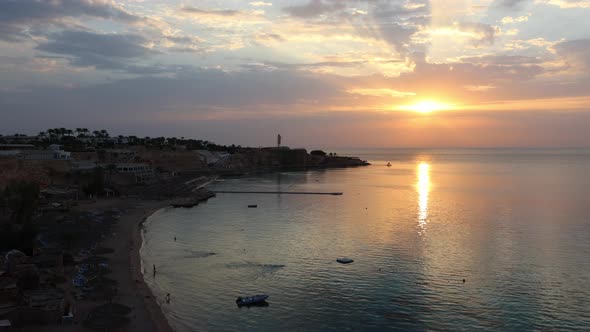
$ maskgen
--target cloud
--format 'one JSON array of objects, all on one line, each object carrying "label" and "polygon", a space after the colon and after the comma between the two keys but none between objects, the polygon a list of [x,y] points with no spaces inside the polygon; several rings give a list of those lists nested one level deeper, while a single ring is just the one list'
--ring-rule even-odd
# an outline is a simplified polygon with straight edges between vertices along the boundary
[{"label": "cloud", "polygon": [[563,57],[568,64],[575,69],[579,69],[586,70],[590,69],[590,39],[577,39],[579,40],[574,40],[562,42],[555,45],[554,48],[561,57]]},{"label": "cloud", "polygon": [[584,8],[590,8],[590,1],[586,0],[537,0],[536,3],[542,3],[550,5],[556,6],[563,9]]},{"label": "cloud", "polygon": [[502,18],[501,22],[504,24],[508,24],[524,22],[528,21],[530,14],[529,15],[525,15],[516,17],[507,16],[503,18]]},{"label": "cloud", "polygon": [[542,62],[539,58],[527,56],[513,55],[484,55],[480,56],[460,57],[461,62],[474,64],[497,65],[505,65],[503,66],[515,65],[538,64]]},{"label": "cloud", "polygon": [[475,22],[454,22],[453,24],[445,26],[439,26],[424,30],[419,33],[422,35],[447,36],[456,40],[460,40],[462,39],[466,41],[474,47],[477,47],[494,44],[496,35],[496,28],[488,24]]},{"label": "cloud", "polygon": [[198,19],[198,23],[204,25],[208,25],[212,28],[219,29],[225,29],[236,26],[240,27],[236,32],[236,37],[239,32],[243,33],[242,27],[247,24],[255,24],[267,22],[263,10],[245,10],[223,9],[205,9],[188,6],[181,6],[178,11],[181,15],[187,17],[191,17]]},{"label": "cloud", "polygon": [[289,14],[296,17],[307,18],[316,17],[325,14],[340,10],[346,8],[346,1],[314,0],[309,0],[307,4],[284,7],[283,10]]},{"label": "cloud", "polygon": [[474,46],[486,45],[490,45],[494,43],[495,37],[495,29],[490,25],[482,23],[463,22],[458,24],[459,31],[470,33],[474,36],[471,42]]},{"label": "cloud", "polygon": [[510,8],[520,7],[521,6],[525,3],[529,1],[530,0],[496,0],[496,5],[498,6]]},{"label": "cloud", "polygon": [[467,85],[463,87],[468,91],[475,92],[486,92],[488,91],[497,88],[493,85]]},{"label": "cloud", "polygon": [[398,23],[393,22],[389,24],[379,24],[379,30],[381,35],[384,40],[395,47],[395,48],[400,54],[405,55],[409,52],[407,49],[409,45],[411,37],[415,32],[416,34],[417,29],[413,27],[407,27],[402,25]]},{"label": "cloud", "polygon": [[185,6],[180,9],[181,12],[197,16],[215,16],[230,17],[239,15],[241,12],[237,10],[206,10],[193,7]]},{"label": "cloud", "polygon": [[260,1],[256,1],[254,2],[250,2],[249,5],[256,7],[272,6],[274,4],[267,2]]},{"label": "cloud", "polygon": [[386,88],[356,88],[354,89],[347,90],[348,93],[353,94],[357,94],[367,96],[379,97],[400,98],[413,96],[417,93],[400,91]]},{"label": "cloud", "polygon": [[38,45],[36,49],[47,53],[56,54],[70,61],[71,64],[81,67],[94,67],[98,69],[120,70],[137,73],[141,72],[148,73],[160,72],[161,70],[156,67],[151,68],[139,66],[131,63],[156,53],[143,45],[148,41],[139,35],[125,34],[102,34],[86,31],[80,31],[66,30],[48,35],[47,41]]},{"label": "cloud", "polygon": [[14,42],[22,39],[26,37],[26,31],[28,26],[54,22],[67,17],[77,18],[83,16],[114,20],[130,23],[140,20],[140,18],[127,12],[113,1],[103,0],[68,0],[50,1],[28,0],[4,0],[0,2],[0,39]]},{"label": "cloud", "polygon": [[[242,108],[261,107],[265,105],[280,105],[285,106],[303,103],[314,103],[319,100],[326,101],[339,93],[340,88],[329,81],[321,80],[316,76],[289,70],[280,70],[270,71],[254,69],[232,72],[214,69],[187,68],[180,69],[175,77],[139,77],[73,89],[54,88],[34,86],[29,89],[31,93],[39,97],[38,101],[39,105],[47,103],[48,113],[64,115],[61,110],[74,113],[67,116],[82,112],[90,116],[92,112],[108,115],[107,107],[113,107],[110,111],[114,117],[122,110],[131,112],[139,106],[145,107],[152,112],[198,113],[202,114],[225,108],[232,108],[238,110]],[[83,110],[84,104],[93,105],[94,109]],[[21,102],[27,104],[27,97],[22,97]]]}]

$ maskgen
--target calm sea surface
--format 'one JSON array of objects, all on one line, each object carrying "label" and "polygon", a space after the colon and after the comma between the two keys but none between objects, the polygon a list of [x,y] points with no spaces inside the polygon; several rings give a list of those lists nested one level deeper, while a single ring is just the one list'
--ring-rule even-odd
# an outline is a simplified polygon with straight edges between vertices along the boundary
[{"label": "calm sea surface", "polygon": [[[193,209],[167,209],[159,211],[148,220],[142,252],[148,282],[162,303],[166,293],[171,293],[171,303],[161,305],[176,331],[287,331],[395,330],[412,331],[543,331],[590,330],[590,150],[537,150],[503,149],[419,150],[384,150],[345,151],[373,162],[372,167],[272,174],[216,182],[211,188],[220,190],[299,191],[343,191],[343,196],[223,194]],[[238,295],[270,294],[268,307],[238,308],[234,301]],[[355,259],[351,265],[341,265],[335,260],[344,256]],[[157,265],[158,273],[154,281],[151,274],[152,263]],[[246,208],[250,204],[258,204],[258,209]]]}]

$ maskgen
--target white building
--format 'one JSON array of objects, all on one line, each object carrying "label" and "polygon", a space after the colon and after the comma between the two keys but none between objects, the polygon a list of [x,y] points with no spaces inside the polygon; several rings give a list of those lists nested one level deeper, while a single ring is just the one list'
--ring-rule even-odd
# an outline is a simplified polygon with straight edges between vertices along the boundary
[{"label": "white building", "polygon": [[26,160],[71,160],[71,153],[63,150],[63,146],[56,144],[52,144],[45,150],[25,150],[20,152],[19,157]]},{"label": "white building", "polygon": [[55,144],[50,146],[45,150],[35,150],[35,145],[23,144],[0,144],[0,156],[20,158],[26,160],[70,160],[71,156],[70,152],[64,151],[63,146]]}]

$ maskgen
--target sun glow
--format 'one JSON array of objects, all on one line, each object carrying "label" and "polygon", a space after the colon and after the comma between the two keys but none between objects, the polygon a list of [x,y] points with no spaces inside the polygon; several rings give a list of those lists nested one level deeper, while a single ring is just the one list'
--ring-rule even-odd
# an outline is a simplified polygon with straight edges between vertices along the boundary
[{"label": "sun glow", "polygon": [[417,169],[417,173],[418,181],[416,185],[419,197],[418,202],[419,208],[418,215],[418,219],[419,225],[423,230],[425,229],[428,217],[428,205],[430,189],[431,185],[430,178],[430,166],[427,162],[423,162],[418,165]]},{"label": "sun glow", "polygon": [[442,110],[449,109],[451,108],[451,105],[435,101],[429,101],[422,101],[415,104],[402,106],[401,109],[404,110],[413,111],[421,113],[429,113]]}]

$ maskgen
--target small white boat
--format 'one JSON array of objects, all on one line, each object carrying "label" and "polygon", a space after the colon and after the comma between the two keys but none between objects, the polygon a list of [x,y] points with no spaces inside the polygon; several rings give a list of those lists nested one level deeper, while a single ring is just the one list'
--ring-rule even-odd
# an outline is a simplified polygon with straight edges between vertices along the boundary
[{"label": "small white boat", "polygon": [[354,262],[354,260],[350,258],[344,257],[340,258],[339,257],[336,261],[342,264],[349,264],[353,262]]},{"label": "small white boat", "polygon": [[260,294],[262,295],[257,295],[246,297],[238,297],[236,300],[237,305],[240,306],[257,305],[265,303],[266,300],[269,296],[265,294]]}]

